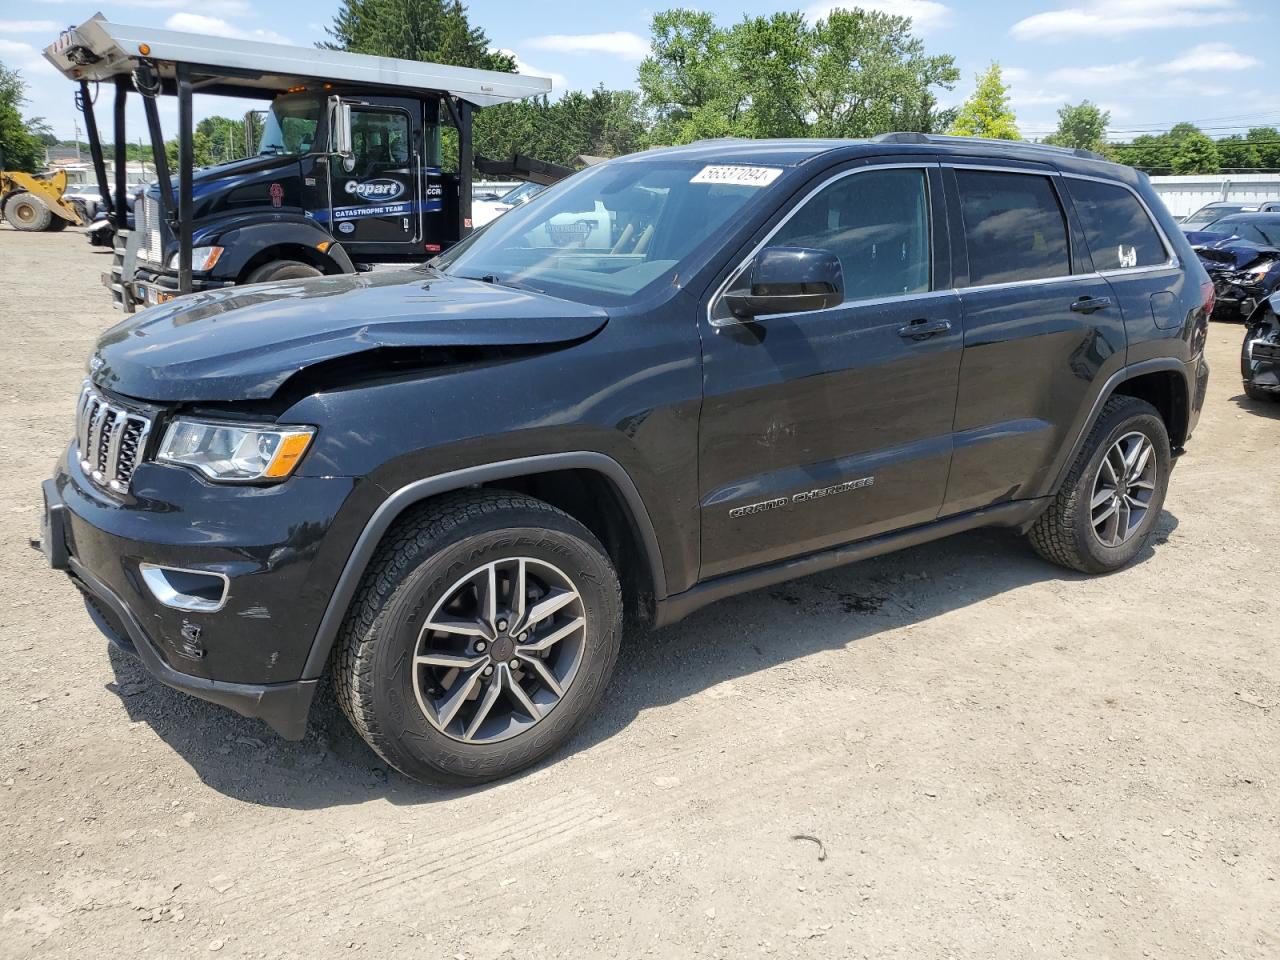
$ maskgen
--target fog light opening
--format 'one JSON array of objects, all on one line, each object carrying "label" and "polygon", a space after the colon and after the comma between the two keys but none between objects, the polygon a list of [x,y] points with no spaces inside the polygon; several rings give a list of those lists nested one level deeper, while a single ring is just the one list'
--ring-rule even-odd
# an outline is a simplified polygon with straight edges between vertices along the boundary
[{"label": "fog light opening", "polygon": [[180,568],[168,567],[147,563],[140,563],[140,570],[144,583],[156,599],[164,605],[174,609],[192,612],[216,612],[224,606],[228,595],[229,579],[224,574]]}]

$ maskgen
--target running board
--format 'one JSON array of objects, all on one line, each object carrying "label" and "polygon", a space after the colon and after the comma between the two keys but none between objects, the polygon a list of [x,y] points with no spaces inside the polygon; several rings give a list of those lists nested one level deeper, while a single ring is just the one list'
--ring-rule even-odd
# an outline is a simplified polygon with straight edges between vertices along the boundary
[{"label": "running board", "polygon": [[659,627],[675,623],[702,607],[729,597],[802,577],[981,527],[1027,527],[1041,514],[1051,498],[1046,497],[1032,500],[1013,501],[947,518],[901,531],[786,560],[778,563],[716,578],[696,585],[683,593],[668,597],[658,604],[654,626]]}]

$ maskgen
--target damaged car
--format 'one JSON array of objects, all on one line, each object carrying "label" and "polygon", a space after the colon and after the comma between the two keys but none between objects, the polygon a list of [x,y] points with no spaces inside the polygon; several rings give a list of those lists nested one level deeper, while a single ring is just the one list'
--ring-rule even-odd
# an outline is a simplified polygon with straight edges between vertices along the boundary
[{"label": "damaged car", "polygon": [[1246,322],[1258,305],[1280,287],[1280,212],[1228,215],[1201,230],[1187,232],[1187,238],[1214,282],[1216,297],[1213,319]]},{"label": "damaged car", "polygon": [[1242,347],[1241,366],[1244,391],[1249,398],[1256,400],[1280,401],[1280,305],[1279,298],[1272,296],[1262,303],[1250,318]]}]

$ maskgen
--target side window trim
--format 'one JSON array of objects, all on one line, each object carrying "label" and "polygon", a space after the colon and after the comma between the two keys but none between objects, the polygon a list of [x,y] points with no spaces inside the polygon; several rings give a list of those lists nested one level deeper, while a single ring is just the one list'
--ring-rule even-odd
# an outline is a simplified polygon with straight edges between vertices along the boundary
[{"label": "side window trim", "polygon": [[[949,209],[954,208],[957,219],[956,239],[964,256],[964,284],[955,287],[958,293],[1035,284],[1050,284],[1099,275],[1097,271],[1076,272],[1078,239],[1074,218],[1074,205],[1068,206],[1069,200],[1058,181],[1063,174],[1055,168],[1011,166],[989,163],[969,163],[962,161],[944,161],[940,165],[948,174],[950,192],[955,204],[949,203]],[[971,170],[1042,177],[1048,180],[1057,201],[1062,218],[1067,246],[1068,273],[1047,277],[982,284],[970,284],[967,234],[963,222],[959,184],[954,172]]]},{"label": "side window trim", "polygon": [[[930,269],[930,291],[898,294],[849,302],[808,313],[820,314],[855,306],[883,304],[904,299],[935,296],[951,288],[939,286],[940,277],[939,267],[944,258],[940,256],[939,243],[948,243],[949,237],[943,229],[946,225],[937,222],[940,209],[945,213],[935,197],[941,186],[935,175],[941,166],[936,160],[922,159],[916,161],[873,163],[841,170],[820,181],[792,204],[790,208],[728,273],[708,300],[706,310],[707,322],[713,328],[741,325],[742,321],[735,318],[716,318],[715,311],[725,293],[755,258],[796,214],[816,196],[832,184],[863,172],[902,169],[915,169],[924,172],[929,222]],[[780,317],[788,314],[770,314]]]},{"label": "side window trim", "polygon": [[[1165,252],[1166,259],[1163,263],[1134,267],[1105,269],[1096,271],[1099,275],[1108,276],[1135,274],[1175,269],[1181,266],[1178,256],[1162,226],[1141,194],[1130,185],[1119,180],[1073,173],[1060,173],[1065,179],[1095,182],[1125,189],[1135,198],[1157,234]],[[1071,204],[1074,208],[1074,197]]]}]

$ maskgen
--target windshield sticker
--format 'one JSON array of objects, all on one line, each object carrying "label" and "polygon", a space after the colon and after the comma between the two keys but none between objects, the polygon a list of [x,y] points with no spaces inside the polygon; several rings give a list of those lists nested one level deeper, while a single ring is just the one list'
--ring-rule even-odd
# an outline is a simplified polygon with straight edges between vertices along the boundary
[{"label": "windshield sticker", "polygon": [[783,171],[779,168],[739,165],[707,165],[692,178],[689,183],[706,183],[742,186],[761,187],[771,184]]}]

